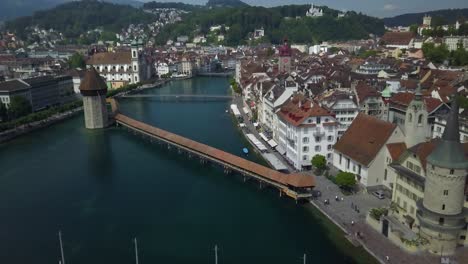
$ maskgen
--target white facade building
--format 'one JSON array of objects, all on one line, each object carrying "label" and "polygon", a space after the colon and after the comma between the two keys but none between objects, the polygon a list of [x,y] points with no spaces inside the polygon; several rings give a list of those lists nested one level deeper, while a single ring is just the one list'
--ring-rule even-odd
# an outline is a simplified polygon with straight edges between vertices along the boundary
[{"label": "white facade building", "polygon": [[332,160],[333,146],[336,142],[338,134],[338,123],[331,113],[322,107],[317,103],[301,95],[297,94],[284,104],[278,112],[278,140],[279,150],[294,167],[299,170],[311,167],[311,160],[316,155],[321,155],[326,157],[329,162]]}]

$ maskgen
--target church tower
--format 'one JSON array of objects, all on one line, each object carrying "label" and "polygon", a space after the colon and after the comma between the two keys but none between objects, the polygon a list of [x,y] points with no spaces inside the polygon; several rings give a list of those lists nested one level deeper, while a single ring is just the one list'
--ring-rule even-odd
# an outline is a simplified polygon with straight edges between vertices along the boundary
[{"label": "church tower", "polygon": [[279,63],[278,65],[280,74],[288,73],[288,75],[291,71],[291,60],[292,52],[287,39],[285,39],[283,44],[279,49]]},{"label": "church tower", "polygon": [[85,124],[86,128],[91,129],[98,129],[106,127],[108,124],[108,117],[106,101],[107,85],[97,71],[93,67],[86,72],[82,82],[81,83],[79,88],[81,93],[83,97],[83,103],[85,120]]},{"label": "church tower", "polygon": [[131,60],[132,66],[131,72],[133,73],[132,75],[132,79],[129,83],[137,83],[141,81],[140,78],[140,64],[139,66],[140,53],[142,49],[142,45],[141,45],[140,41],[133,40],[131,44]]},{"label": "church tower", "polygon": [[468,161],[466,160],[463,146],[460,142],[459,126],[458,119],[458,104],[454,98],[451,110],[442,139],[438,141],[434,151],[427,157],[427,169],[424,192],[424,197],[422,201],[418,201],[418,218],[420,222],[420,227],[421,235],[429,240],[428,250],[435,254],[448,255],[453,254],[458,245],[464,245],[460,238],[467,233],[464,229],[467,223],[465,219],[466,209],[464,208],[466,175],[468,167]]},{"label": "church tower", "polygon": [[406,112],[405,123],[404,127],[405,131],[405,142],[407,147],[410,148],[418,144],[426,141],[428,130],[428,114],[424,100],[421,91],[420,85],[418,85],[415,94],[414,98],[409,105]]}]

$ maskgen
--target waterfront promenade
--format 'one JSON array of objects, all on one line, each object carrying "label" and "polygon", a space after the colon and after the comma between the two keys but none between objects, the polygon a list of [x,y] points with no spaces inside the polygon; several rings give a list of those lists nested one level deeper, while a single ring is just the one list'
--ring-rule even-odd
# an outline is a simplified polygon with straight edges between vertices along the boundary
[{"label": "waterfront promenade", "polygon": [[[316,176],[316,186],[314,190],[321,192],[321,197],[310,201],[310,204],[316,208],[343,231],[346,238],[354,245],[363,247],[381,263],[422,264],[433,264],[440,263],[440,257],[428,253],[412,254],[405,251],[394,244],[381,234],[369,226],[366,222],[366,216],[371,208],[387,207],[390,203],[389,199],[380,200],[365,191],[346,196],[342,193],[338,186],[324,176]],[[241,97],[235,97],[234,102],[240,110],[243,120],[246,125],[243,134],[252,133],[258,138],[260,137],[257,130],[249,120],[249,118],[242,109],[244,105]],[[449,258],[457,263],[465,263],[468,259],[468,249],[462,249],[457,252],[457,255]],[[269,148],[268,152],[272,153],[286,164],[291,172],[295,171],[285,158],[273,149]],[[327,205],[324,204],[325,198],[331,202]],[[361,239],[356,236],[357,232],[363,235]],[[336,196],[340,197],[340,201],[335,201]],[[358,212],[352,207],[358,206]],[[307,173],[313,175],[311,171]]]}]

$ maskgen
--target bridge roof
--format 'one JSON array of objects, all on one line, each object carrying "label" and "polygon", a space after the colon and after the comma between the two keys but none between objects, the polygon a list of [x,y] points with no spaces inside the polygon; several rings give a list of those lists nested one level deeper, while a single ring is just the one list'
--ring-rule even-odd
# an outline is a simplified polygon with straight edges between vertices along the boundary
[{"label": "bridge roof", "polygon": [[244,170],[255,174],[266,179],[286,186],[290,186],[298,188],[311,188],[315,186],[315,181],[314,177],[300,174],[285,174],[258,164],[237,156],[215,148],[192,140],[164,130],[157,128],[131,118],[122,114],[116,114],[114,118],[118,121],[126,124],[150,134],[166,140],[191,149],[202,154],[210,157],[233,165]]}]

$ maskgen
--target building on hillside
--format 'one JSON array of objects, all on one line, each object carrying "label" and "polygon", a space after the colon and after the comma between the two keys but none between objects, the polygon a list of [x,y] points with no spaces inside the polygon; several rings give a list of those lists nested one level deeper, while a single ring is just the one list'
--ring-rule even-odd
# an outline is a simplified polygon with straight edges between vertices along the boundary
[{"label": "building on hillside", "polygon": [[310,8],[306,13],[306,16],[309,17],[322,17],[324,14],[322,9],[314,6],[314,4],[312,4]]},{"label": "building on hillside", "polygon": [[385,179],[384,168],[386,163],[387,149],[387,144],[399,143],[404,141],[404,135],[400,128],[396,125],[362,113],[360,113],[354,120],[349,128],[334,146],[333,162],[333,166],[339,170],[355,174],[358,181],[361,185],[368,188],[373,187],[379,188],[382,186],[389,185],[389,179]]},{"label": "building on hillside", "polygon": [[444,42],[449,51],[454,51],[458,49],[459,48],[463,48],[468,51],[468,37],[466,36],[447,36],[445,37],[444,38]]},{"label": "building on hillside", "polygon": [[338,134],[338,123],[331,112],[322,107],[317,103],[299,94],[297,94],[285,103],[277,113],[279,121],[278,136],[278,140],[279,150],[294,167],[299,170],[311,167],[311,160],[316,155],[321,155],[326,157],[330,163],[332,160],[332,148],[336,141]]},{"label": "building on hillside", "polygon": [[283,45],[279,47],[279,58],[278,65],[279,73],[283,74],[284,73],[291,73],[291,63],[292,51],[289,44],[287,39],[285,39]]},{"label": "building on hillside", "polygon": [[423,25],[426,26],[430,27],[431,26],[432,18],[432,17],[426,14],[425,16],[424,14],[423,21]]},{"label": "building on hillside", "polygon": [[0,82],[0,103],[2,103],[8,108],[13,97],[18,96],[22,97],[26,99],[30,102],[31,102],[31,95],[30,88],[29,84],[28,84],[23,81],[19,79],[16,79],[12,80]]}]

